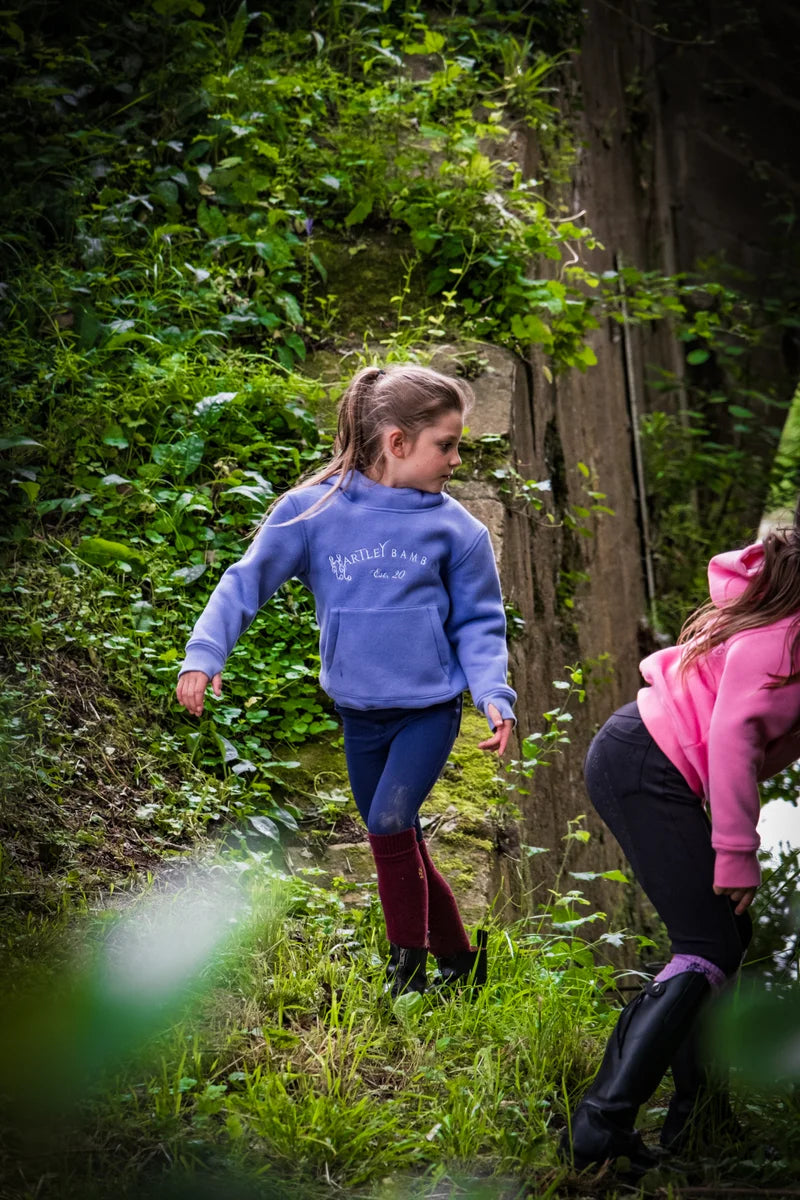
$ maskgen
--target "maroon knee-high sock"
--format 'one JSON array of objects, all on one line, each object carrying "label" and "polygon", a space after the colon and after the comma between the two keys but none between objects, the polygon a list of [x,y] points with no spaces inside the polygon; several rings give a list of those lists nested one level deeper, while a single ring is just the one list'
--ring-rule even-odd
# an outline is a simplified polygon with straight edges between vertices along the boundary
[{"label": "maroon knee-high sock", "polygon": [[448,957],[471,948],[470,940],[465,930],[454,894],[446,880],[433,864],[426,842],[423,840],[419,842],[419,850],[427,878],[428,892],[428,911],[429,945],[432,954],[437,957]]},{"label": "maroon knee-high sock", "polygon": [[396,834],[368,835],[377,870],[379,895],[383,910],[389,941],[403,948],[424,948],[427,944],[428,914],[428,884],[416,837],[416,830],[412,828]]}]

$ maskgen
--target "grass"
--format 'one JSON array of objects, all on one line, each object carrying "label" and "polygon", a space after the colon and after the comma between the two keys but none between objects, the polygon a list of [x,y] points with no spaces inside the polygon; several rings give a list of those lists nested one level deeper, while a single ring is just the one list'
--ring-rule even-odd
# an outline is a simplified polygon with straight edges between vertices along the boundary
[{"label": "grass", "polygon": [[[597,947],[553,928],[547,916],[490,932],[490,984],[475,998],[408,997],[392,1004],[382,990],[381,963],[386,952],[379,905],[371,884],[354,906],[308,879],[275,873],[264,856],[243,850],[158,875],[145,893],[83,916],[53,915],[37,940],[47,948],[4,1016],[2,1085],[16,1094],[16,1121],[3,1158],[9,1197],[132,1197],[206,1195],[387,1198],[394,1196],[507,1196],[684,1195],[689,1184],[715,1190],[789,1186],[799,1154],[797,1097],[738,1095],[755,1146],[768,1126],[776,1153],[719,1145],[708,1159],[647,1179],[643,1191],[604,1175],[576,1178],[557,1159],[555,1147],[567,1106],[589,1079],[615,1017],[613,969],[591,965]],[[658,1097],[644,1124],[658,1121]]]},{"label": "grass", "polygon": [[594,978],[585,971],[565,986],[530,947],[523,950],[514,938],[498,932],[491,939],[496,981],[474,1003],[429,1001],[392,1006],[382,993],[379,966],[384,950],[375,895],[367,895],[364,907],[347,911],[335,895],[308,882],[267,878],[262,864],[242,860],[251,910],[246,932],[208,967],[214,977],[168,1030],[135,1052],[135,1064],[122,1066],[105,1098],[86,1101],[78,1136],[87,1153],[103,1146],[101,1130],[110,1123],[130,1147],[135,1146],[113,1186],[131,1186],[158,1146],[166,1158],[197,1172],[219,1151],[242,1172],[257,1176],[266,1162],[285,1179],[305,1188],[324,1181],[345,1189],[365,1189],[393,1172],[422,1171],[445,1160],[452,1169],[490,1173],[536,1163],[566,1074],[574,1078],[575,1064],[586,1063],[587,1041],[576,1019],[575,999],[584,993],[596,1002]]}]

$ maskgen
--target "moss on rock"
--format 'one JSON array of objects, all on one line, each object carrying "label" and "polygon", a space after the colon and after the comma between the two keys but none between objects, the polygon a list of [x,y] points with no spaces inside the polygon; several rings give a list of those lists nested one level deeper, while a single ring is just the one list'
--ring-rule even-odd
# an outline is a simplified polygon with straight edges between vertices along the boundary
[{"label": "moss on rock", "polygon": [[285,796],[303,810],[313,806],[328,792],[345,792],[350,796],[345,758],[341,738],[333,739],[320,738],[291,749],[291,755],[300,765],[293,768],[275,768],[274,773],[280,780],[280,784]]},{"label": "moss on rock", "polygon": [[327,273],[326,290],[336,311],[336,327],[345,337],[358,343],[370,335],[377,336],[397,327],[398,296],[402,296],[402,311],[405,316],[412,315],[431,302],[425,292],[424,277],[419,269],[409,273],[408,263],[413,257],[413,248],[410,241],[397,236],[378,233],[350,243],[322,236],[314,238],[313,249]]},{"label": "moss on rock", "polygon": [[[421,812],[434,858],[452,885],[467,923],[482,920],[494,901],[498,878],[495,822],[491,807],[505,796],[497,774],[497,760],[478,749],[478,743],[489,734],[484,717],[469,705],[465,710],[460,731],[446,767]],[[323,871],[322,881],[339,878],[352,887],[343,897],[351,902],[364,902],[364,885],[375,879],[374,865],[366,840],[355,840],[354,829],[333,823],[326,842],[320,837],[306,840],[287,851],[287,863],[293,871],[313,866]],[[298,748],[296,756],[301,766],[285,773],[286,794],[305,810],[325,800],[325,793],[350,796],[342,747],[333,742],[319,741]],[[342,815],[356,816],[352,798],[340,808]]]},{"label": "moss on rock", "polygon": [[484,838],[492,835],[491,808],[504,796],[497,772],[497,758],[478,749],[478,743],[490,735],[484,716],[468,705],[462,717],[461,729],[446,766],[424,806],[423,815],[440,818],[444,837],[451,835],[447,826],[452,822],[454,831],[460,834],[471,833]]}]

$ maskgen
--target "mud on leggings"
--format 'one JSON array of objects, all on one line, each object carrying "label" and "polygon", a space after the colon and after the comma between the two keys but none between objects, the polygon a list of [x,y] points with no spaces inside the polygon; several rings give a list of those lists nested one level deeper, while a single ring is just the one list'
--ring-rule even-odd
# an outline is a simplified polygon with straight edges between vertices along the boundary
[{"label": "mud on leggings", "polygon": [[678,769],[658,747],[643,722],[635,701],[614,712],[592,741],[583,766],[587,790],[597,812],[616,837],[639,882],[668,930],[673,954],[697,955],[717,965],[729,977],[736,972],[752,935],[752,923],[748,912],[736,916],[731,898],[713,894],[714,852],[711,842],[711,826],[700,798],[693,792]]},{"label": "mud on leggings", "polygon": [[361,816],[371,834],[393,834],[415,826],[421,838],[418,811],[446,763],[460,726],[462,701],[460,696],[449,701],[421,709],[393,708],[363,711],[336,705],[343,722],[346,761],[353,794]]}]

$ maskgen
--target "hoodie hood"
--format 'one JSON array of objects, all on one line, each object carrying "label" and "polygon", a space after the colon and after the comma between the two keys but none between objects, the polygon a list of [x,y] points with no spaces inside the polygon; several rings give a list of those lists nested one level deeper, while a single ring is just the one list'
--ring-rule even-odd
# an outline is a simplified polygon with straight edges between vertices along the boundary
[{"label": "hoodie hood", "polygon": [[743,548],[718,555],[711,559],[708,568],[709,589],[712,602],[719,608],[739,597],[754,576],[759,573],[763,564],[764,554],[762,542]]},{"label": "hoodie hood", "polygon": [[[344,477],[337,493],[339,497],[364,509],[398,512],[418,512],[422,510],[437,508],[447,503],[452,503],[452,498],[445,493],[430,493],[411,488],[395,488],[385,486],[354,470]],[[310,493],[312,487],[327,490],[323,500],[318,493],[315,498],[320,505],[319,513],[334,499],[333,491],[340,479],[340,474],[334,474],[316,484],[292,488],[286,495],[302,496],[304,492]]]},{"label": "hoodie hood", "polygon": [[[358,504],[363,508],[397,511],[415,511],[439,507],[448,499],[444,493],[425,492],[417,489],[388,487],[370,479],[359,471],[354,470],[349,473],[342,483],[341,495],[345,499]],[[330,481],[331,485],[339,476],[333,476]]]}]

